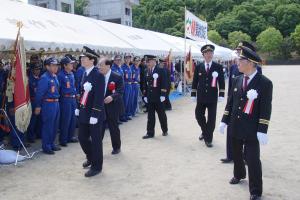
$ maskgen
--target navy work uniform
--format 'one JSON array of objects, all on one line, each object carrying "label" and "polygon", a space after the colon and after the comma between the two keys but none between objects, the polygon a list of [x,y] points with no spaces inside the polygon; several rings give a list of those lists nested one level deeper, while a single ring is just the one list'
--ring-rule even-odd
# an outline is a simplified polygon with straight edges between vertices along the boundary
[{"label": "navy work uniform", "polygon": [[40,71],[39,74],[34,74],[34,71],[38,70],[41,71],[42,67],[38,64],[33,64],[30,66],[31,70],[29,78],[29,83],[30,97],[32,109],[32,113],[30,123],[27,130],[27,136],[28,142],[32,142],[33,143],[36,138],[36,137],[40,138],[41,130],[41,116],[34,113],[36,106],[35,98],[37,90],[39,79],[40,81]]},{"label": "navy work uniform", "polygon": [[[85,167],[91,166],[90,170],[85,174],[86,177],[90,177],[96,175],[102,171],[103,160],[103,156],[102,137],[101,133],[103,122],[105,119],[104,103],[105,81],[104,77],[98,70],[95,66],[89,67],[85,66],[85,71],[82,82],[81,91],[81,101],[79,111],[79,133],[78,138],[83,151],[86,155],[87,161],[82,165]],[[89,48],[84,46],[83,51],[81,57],[86,57],[91,60],[94,60],[94,66],[97,62],[97,58],[99,58],[99,55]],[[92,87],[89,92],[83,90],[85,84],[90,84]],[[85,94],[85,92],[88,95],[84,99]],[[83,99],[87,100],[83,102]]]},{"label": "navy work uniform", "polygon": [[[232,144],[234,167],[234,176],[230,182],[232,184],[237,184],[242,179],[246,178],[246,170],[243,158],[243,146],[245,146],[246,155],[246,159],[248,167],[249,183],[249,191],[253,200],[259,199],[262,194],[262,170],[260,158],[260,148],[259,143],[267,142],[265,140],[271,115],[273,86],[270,80],[255,69],[255,72],[248,76],[244,75],[240,75],[233,80],[232,86],[222,120],[222,122],[228,125],[228,132],[232,139]],[[262,62],[260,58],[256,53],[256,52],[246,47],[241,47],[242,51],[240,55],[239,54],[240,59],[245,59],[253,63],[257,63]]]},{"label": "navy work uniform", "polygon": [[[75,110],[77,106],[76,103],[76,94],[75,80],[73,72],[68,72],[64,69],[63,68],[60,72],[59,71],[58,78],[60,85],[60,134],[59,141],[61,146],[67,146],[67,143],[75,141],[74,138],[74,134],[76,126],[76,123]],[[72,64],[76,61],[72,61],[69,57],[64,57],[61,61],[62,68],[64,65],[71,64]]]},{"label": "navy work uniform", "polygon": [[[60,149],[54,144],[59,124],[60,109],[59,106],[59,83],[56,75],[46,71],[41,77],[38,83],[38,85],[35,100],[36,108],[41,108],[42,126],[42,147],[43,151],[47,154],[52,154],[56,151]],[[46,59],[44,63],[46,65],[56,65],[59,63],[55,58],[51,57]]]},{"label": "navy work uniform", "polygon": [[131,113],[132,89],[132,74],[131,67],[124,63],[121,68],[122,68],[124,76],[124,93],[123,98],[125,110],[125,113],[123,117],[122,115],[122,119],[129,120],[130,120]]},{"label": "navy work uniform", "polygon": [[[138,99],[140,87],[140,70],[139,66],[135,66],[134,64],[131,65],[132,77],[132,84],[131,107],[131,113],[130,111],[131,116],[135,116],[137,109],[138,103]],[[136,57],[135,57],[135,59],[140,59]]]},{"label": "navy work uniform", "polygon": [[[145,83],[144,98],[145,100],[148,104],[148,115],[147,128],[147,132],[143,139],[153,138],[155,135],[155,112],[157,112],[161,127],[163,133],[163,137],[168,135],[168,131],[167,118],[165,111],[164,103],[162,99],[166,97],[167,87],[166,75],[163,69],[159,68],[159,66],[156,66],[151,69],[149,67],[146,77]],[[146,55],[145,57],[148,61],[151,60],[156,60],[156,57],[152,55]]]},{"label": "navy work uniform", "polygon": [[[207,147],[212,147],[213,133],[215,128],[216,116],[218,97],[224,98],[225,89],[225,85],[223,67],[217,63],[212,61],[209,63],[204,62],[196,66],[193,79],[191,97],[197,97],[197,103],[196,107],[195,112],[196,119],[198,123],[202,130],[202,135],[199,139],[201,140],[203,135],[205,143]],[[201,48],[201,52],[204,53],[208,51],[214,51],[215,47],[209,44],[205,45]],[[208,116],[206,120],[205,114],[206,108],[208,111]]]},{"label": "navy work uniform", "polygon": [[[5,100],[6,96],[5,92],[6,90],[6,81],[8,76],[8,72],[2,68],[4,63],[3,64],[0,60],[0,108],[5,110],[6,98]],[[0,128],[0,146],[2,142],[4,137],[5,133],[2,129],[2,125]],[[0,119],[2,122],[2,116],[4,119],[4,116],[2,112],[0,114],[1,118]]]}]

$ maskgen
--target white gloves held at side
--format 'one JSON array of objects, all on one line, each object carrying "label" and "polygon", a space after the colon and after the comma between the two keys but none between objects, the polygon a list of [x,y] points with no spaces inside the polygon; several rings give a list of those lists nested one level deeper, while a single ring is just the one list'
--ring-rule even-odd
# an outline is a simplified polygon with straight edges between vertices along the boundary
[{"label": "white gloves held at side", "polygon": [[89,123],[92,125],[93,125],[98,123],[98,119],[93,117],[90,117],[90,119]]},{"label": "white gloves held at side", "polygon": [[227,126],[227,124],[223,122],[221,122],[219,126],[219,132],[222,134],[226,133],[225,132],[225,130]]},{"label": "white gloves held at side", "polygon": [[79,116],[79,109],[75,109],[75,116]]},{"label": "white gloves held at side", "polygon": [[264,133],[258,132],[257,133],[257,138],[260,144],[262,145],[266,145],[268,142],[268,135]]}]

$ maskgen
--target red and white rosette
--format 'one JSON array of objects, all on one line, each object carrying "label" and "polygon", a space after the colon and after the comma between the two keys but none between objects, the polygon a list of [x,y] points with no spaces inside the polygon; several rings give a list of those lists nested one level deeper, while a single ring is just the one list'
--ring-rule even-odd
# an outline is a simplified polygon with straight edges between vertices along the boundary
[{"label": "red and white rosette", "polygon": [[88,95],[92,88],[92,84],[90,82],[86,82],[86,84],[85,82],[83,86],[84,90],[84,93],[81,99],[80,104],[84,106],[85,106],[88,98]]},{"label": "red and white rosette", "polygon": [[211,87],[216,87],[216,83],[218,75],[218,72],[214,71],[212,74],[213,80],[212,78]]},{"label": "red and white rosette", "polygon": [[155,73],[153,75],[154,82],[153,80],[153,87],[157,87],[157,83],[158,75],[159,74]]},{"label": "red and white rosette", "polygon": [[115,91],[115,86],[116,88],[115,83],[116,82],[110,82],[108,87],[109,91],[111,91],[114,95]]},{"label": "red and white rosette", "polygon": [[251,114],[253,110],[254,104],[254,100],[257,98],[258,94],[256,90],[252,89],[247,92],[247,97],[248,99],[246,104],[243,110],[243,112],[247,114]]}]

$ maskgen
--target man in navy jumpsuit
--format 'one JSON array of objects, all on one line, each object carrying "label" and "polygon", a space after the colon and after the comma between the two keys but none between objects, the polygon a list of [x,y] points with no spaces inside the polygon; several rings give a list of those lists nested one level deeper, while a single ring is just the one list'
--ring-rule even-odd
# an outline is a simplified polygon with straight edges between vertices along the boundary
[{"label": "man in navy jumpsuit", "polygon": [[74,139],[74,134],[76,126],[75,110],[76,108],[76,93],[75,80],[73,72],[72,73],[73,67],[73,63],[76,62],[72,60],[68,57],[64,57],[61,61],[61,65],[62,69],[58,74],[58,78],[60,86],[60,134],[59,141],[61,146],[66,147],[68,143],[73,142],[78,142],[78,141],[75,137]]},{"label": "man in navy jumpsuit", "polygon": [[131,98],[132,92],[132,73],[130,65],[131,59],[131,55],[125,55],[124,58],[125,61],[123,65],[122,64],[122,68],[124,76],[124,93],[123,98],[125,110],[125,114],[121,117],[121,121],[131,120],[130,115],[131,117],[131,106],[132,96]]},{"label": "man in navy jumpsuit", "polygon": [[41,113],[42,121],[42,148],[44,153],[49,154],[54,154],[54,151],[58,151],[61,149],[54,144],[59,123],[59,117],[60,113],[59,104],[59,83],[56,74],[58,70],[58,61],[53,57],[49,57],[43,62],[47,70],[42,76],[38,84],[35,101],[36,106],[35,111],[36,116]]},{"label": "man in navy jumpsuit", "polygon": [[139,69],[140,61],[140,57],[136,56],[133,61],[135,62],[131,65],[132,77],[132,87],[131,104],[131,113],[130,111],[131,116],[135,116],[138,104],[138,98],[140,87],[140,67]]}]

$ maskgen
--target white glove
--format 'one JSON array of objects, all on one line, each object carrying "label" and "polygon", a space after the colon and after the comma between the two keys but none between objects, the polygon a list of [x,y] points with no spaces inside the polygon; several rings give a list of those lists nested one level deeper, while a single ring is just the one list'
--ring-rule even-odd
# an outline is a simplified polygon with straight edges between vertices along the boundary
[{"label": "white glove", "polygon": [[268,135],[264,133],[258,132],[257,133],[257,138],[260,144],[265,145],[268,143]]},{"label": "white glove", "polygon": [[220,97],[222,96],[218,97],[218,102],[223,102],[224,101],[224,97]]},{"label": "white glove", "polygon": [[75,109],[75,116],[79,116],[79,109]]},{"label": "white glove", "polygon": [[167,99],[163,96],[160,96],[160,101],[163,102]]},{"label": "white glove", "polygon": [[97,118],[91,117],[89,123],[93,125],[96,124],[97,124],[98,120]]},{"label": "white glove", "polygon": [[148,101],[147,97],[144,97],[144,100],[147,104],[148,102]]},{"label": "white glove", "polygon": [[191,100],[194,102],[196,102],[197,98],[196,100],[196,97],[191,97]]},{"label": "white glove", "polygon": [[225,129],[227,126],[227,124],[223,122],[221,122],[219,126],[219,131],[222,135],[223,133],[224,135]]}]

